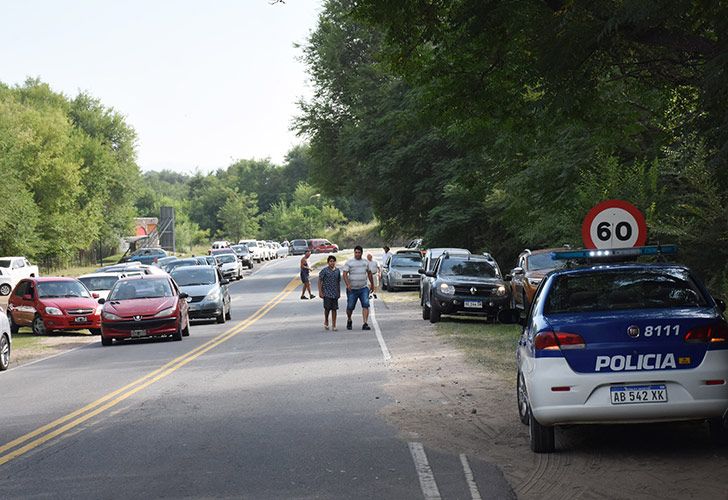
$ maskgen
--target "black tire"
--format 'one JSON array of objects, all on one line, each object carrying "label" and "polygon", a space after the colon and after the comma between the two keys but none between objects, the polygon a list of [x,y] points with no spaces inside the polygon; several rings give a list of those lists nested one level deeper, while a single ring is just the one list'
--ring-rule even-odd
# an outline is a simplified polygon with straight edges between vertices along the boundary
[{"label": "black tire", "polygon": [[425,320],[429,320],[430,318],[431,310],[430,312],[430,307],[423,303],[422,308],[422,319]]},{"label": "black tire", "polygon": [[429,319],[431,323],[436,323],[440,321],[441,317],[441,311],[440,307],[435,300],[431,299],[430,304],[431,302],[430,311],[430,315]]},{"label": "black tire", "polygon": [[172,340],[175,341],[181,341],[183,337],[182,326],[181,324],[182,320],[180,317],[178,327],[175,332],[172,336]]},{"label": "black tire", "polygon": [[716,444],[722,446],[728,444],[728,429],[726,426],[726,421],[720,417],[708,419],[709,430],[712,441]]},{"label": "black tire", "polygon": [[8,369],[10,361],[10,342],[8,337],[5,333],[0,336],[0,371],[4,371]]},{"label": "black tire", "polygon": [[10,326],[10,333],[14,335],[18,333],[20,328],[14,321],[9,311],[7,314],[8,321]]},{"label": "black tire", "polygon": [[231,321],[231,309],[229,306],[227,312],[225,315],[225,319],[229,321],[230,319]]},{"label": "black tire", "polygon": [[517,377],[517,384],[516,388],[517,394],[517,403],[519,416],[519,420],[525,425],[529,425],[529,417],[528,400],[525,382],[522,372],[521,373],[519,369]]},{"label": "black tire", "polygon": [[543,426],[534,418],[529,407],[528,413],[529,429],[529,442],[531,450],[536,453],[550,453],[554,452],[555,447],[554,426]]},{"label": "black tire", "polygon": [[36,314],[33,321],[32,326],[32,330],[35,335],[41,336],[45,335],[49,333],[44,324],[42,319],[40,315]]},{"label": "black tire", "polygon": [[101,335],[101,329],[99,328],[97,329],[89,329],[89,331],[91,334],[96,336]]},{"label": "black tire", "polygon": [[224,324],[226,320],[225,316],[224,311],[223,312],[216,316],[216,322],[219,324]]},{"label": "black tire", "polygon": [[0,286],[0,296],[6,296],[10,294],[12,290],[12,288],[9,284],[5,283],[1,285]]},{"label": "black tire", "polygon": [[391,281],[388,281],[387,286],[387,291],[391,292],[395,292],[396,291],[395,287],[391,285]]},{"label": "black tire", "polygon": [[108,337],[103,336],[103,333],[101,337],[101,342],[102,346],[111,346],[113,342],[113,339]]}]

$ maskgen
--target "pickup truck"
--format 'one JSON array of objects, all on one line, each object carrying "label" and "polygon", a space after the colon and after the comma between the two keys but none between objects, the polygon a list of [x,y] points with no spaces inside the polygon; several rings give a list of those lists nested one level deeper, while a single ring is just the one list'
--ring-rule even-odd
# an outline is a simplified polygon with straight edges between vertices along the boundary
[{"label": "pickup truck", "polygon": [[0,257],[0,295],[5,296],[9,295],[14,287],[21,279],[39,276],[39,271],[37,266],[31,265],[25,257]]}]

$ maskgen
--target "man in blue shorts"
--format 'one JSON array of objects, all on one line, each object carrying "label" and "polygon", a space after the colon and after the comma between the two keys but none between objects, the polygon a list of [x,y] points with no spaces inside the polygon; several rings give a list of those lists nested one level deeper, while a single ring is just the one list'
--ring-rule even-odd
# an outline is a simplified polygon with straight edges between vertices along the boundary
[{"label": "man in blue shorts", "polygon": [[361,302],[363,318],[362,330],[371,330],[368,324],[369,308],[369,299],[370,289],[367,285],[367,280],[371,288],[371,293],[375,293],[375,289],[371,267],[368,261],[362,258],[363,250],[362,246],[356,246],[354,250],[354,257],[346,262],[343,267],[343,278],[346,286],[347,294],[347,329],[352,330],[352,313],[356,306],[357,301]]}]

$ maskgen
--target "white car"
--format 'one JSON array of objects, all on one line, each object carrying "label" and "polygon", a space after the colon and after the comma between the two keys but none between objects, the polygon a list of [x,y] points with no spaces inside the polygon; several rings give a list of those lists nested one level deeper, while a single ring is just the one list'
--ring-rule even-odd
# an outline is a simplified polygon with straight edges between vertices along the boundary
[{"label": "white car", "polygon": [[102,298],[106,300],[111,289],[116,282],[121,278],[129,276],[136,276],[145,274],[143,270],[140,267],[139,270],[130,270],[122,272],[105,272],[88,274],[81,276],[78,278],[86,287],[91,292],[98,295],[98,298]]},{"label": "white car", "polygon": [[215,258],[218,263],[221,272],[224,278],[230,280],[234,279],[239,280],[243,278],[243,272],[242,263],[235,253],[231,253],[229,254],[225,253],[215,255]]},{"label": "white car", "polygon": [[0,307],[0,372],[8,369],[10,361],[12,342],[12,334],[11,334],[9,321],[4,310]]},{"label": "white car", "polygon": [[40,276],[39,271],[37,266],[31,265],[25,257],[0,257],[0,295],[5,296],[9,295],[17,283],[22,279]]},{"label": "white car", "polygon": [[260,247],[258,240],[240,240],[239,243],[247,246],[254,260],[259,263],[266,258],[264,252],[262,245]]},{"label": "white car", "polygon": [[[559,425],[644,423],[689,420],[707,421],[711,435],[717,443],[724,443],[728,437],[726,422],[728,410],[728,324],[723,316],[725,302],[713,298],[701,282],[686,267],[672,264],[609,263],[593,260],[590,265],[557,270],[546,276],[540,286],[529,311],[517,349],[517,397],[520,420],[528,425],[531,450],[541,453],[554,451],[554,428]],[[555,258],[582,259],[580,251],[553,252]],[[658,247],[644,247],[638,252],[645,252]],[[515,310],[512,320],[521,314]]]},{"label": "white car", "polygon": [[271,260],[272,258],[272,254],[271,249],[267,242],[265,241],[259,240],[258,242],[258,246],[260,247],[262,251],[261,252],[264,257],[262,257],[266,260]]},{"label": "white car", "polygon": [[289,250],[288,246],[284,246],[274,241],[274,245],[275,249],[277,258],[284,258],[288,256],[289,254]]}]

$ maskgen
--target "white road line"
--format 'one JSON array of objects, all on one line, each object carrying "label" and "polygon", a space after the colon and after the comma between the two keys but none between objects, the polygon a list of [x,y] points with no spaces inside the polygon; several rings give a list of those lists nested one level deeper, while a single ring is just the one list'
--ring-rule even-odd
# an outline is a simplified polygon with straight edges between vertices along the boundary
[{"label": "white road line", "polygon": [[391,355],[385,342],[382,335],[380,327],[376,318],[374,304],[374,300],[370,300],[370,315],[372,323],[374,327],[375,333],[383,355],[383,359],[388,362],[391,358]]},{"label": "white road line", "polygon": [[415,465],[423,495],[426,500],[440,500],[441,496],[432,471],[427,459],[426,453],[422,444],[418,442],[409,442],[408,445]]},{"label": "white road line", "polygon": [[482,500],[480,494],[478,487],[474,479],[473,473],[467,458],[466,454],[460,454],[460,459],[463,467],[465,478],[470,490],[472,500]]},{"label": "white road line", "polygon": [[49,356],[31,361],[8,369],[7,372],[29,366],[61,356],[80,349],[93,345],[93,343],[87,343],[89,344],[84,344],[77,347],[66,350]]}]

